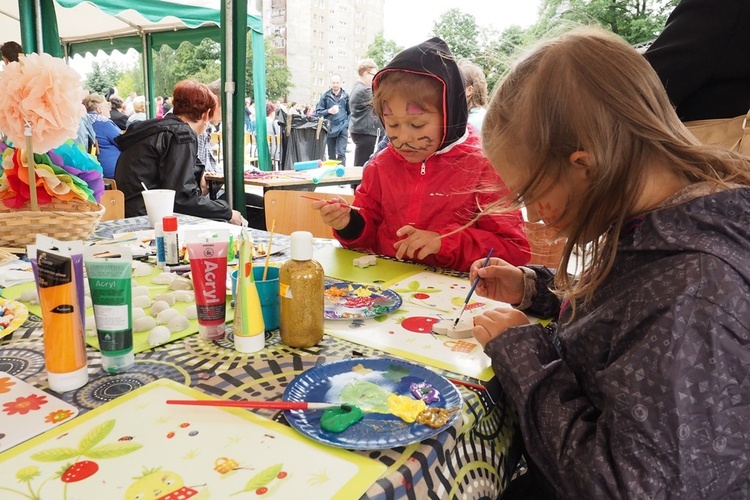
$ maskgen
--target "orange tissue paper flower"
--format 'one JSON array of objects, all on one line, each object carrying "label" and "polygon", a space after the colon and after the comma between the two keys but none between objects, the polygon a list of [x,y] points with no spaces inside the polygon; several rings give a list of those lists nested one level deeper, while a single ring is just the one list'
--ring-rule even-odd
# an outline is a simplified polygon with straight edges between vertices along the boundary
[{"label": "orange tissue paper flower", "polygon": [[32,53],[20,57],[20,61],[8,64],[0,74],[0,128],[17,147],[25,147],[24,129],[27,121],[32,126],[32,139],[33,151],[40,154],[59,146],[68,139],[76,137],[80,120],[87,113],[81,101],[86,95],[79,74],[61,59],[45,54]]}]

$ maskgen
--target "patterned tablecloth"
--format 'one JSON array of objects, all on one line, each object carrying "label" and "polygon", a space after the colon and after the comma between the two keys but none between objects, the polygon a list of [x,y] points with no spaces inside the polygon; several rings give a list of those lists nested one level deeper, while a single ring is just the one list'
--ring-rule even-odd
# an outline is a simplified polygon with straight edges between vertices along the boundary
[{"label": "patterned tablecloth", "polygon": [[[101,354],[92,348],[88,350],[89,383],[82,388],[58,396],[77,407],[81,414],[155,380],[168,378],[219,398],[279,400],[289,382],[301,372],[319,364],[351,357],[388,357],[384,352],[326,335],[316,347],[301,349],[290,348],[282,344],[277,331],[266,333],[266,348],[258,353],[248,355],[235,352],[230,327],[228,336],[220,341],[208,342],[192,336],[137,354],[134,367],[126,373],[110,376],[101,371]],[[519,454],[513,415],[505,404],[497,380],[484,384],[485,390],[458,386],[464,401],[463,415],[453,427],[430,439],[404,447],[383,450],[354,452],[381,462],[388,467],[386,473],[368,489],[364,498],[496,498],[512,476]],[[0,369],[48,391],[44,365],[41,320],[31,314],[25,324],[0,342]],[[147,229],[147,218],[140,217],[101,223],[92,239],[110,238],[113,233]],[[283,411],[258,410],[258,414],[285,424]],[[440,370],[434,370],[451,378],[482,384],[478,381]],[[268,242],[268,233],[252,230],[256,242]],[[180,215],[180,224],[195,224],[204,220]],[[283,245],[287,237],[278,234],[273,240]],[[274,260],[286,260],[289,251],[274,256]],[[329,240],[316,240],[315,245],[331,245]]]}]

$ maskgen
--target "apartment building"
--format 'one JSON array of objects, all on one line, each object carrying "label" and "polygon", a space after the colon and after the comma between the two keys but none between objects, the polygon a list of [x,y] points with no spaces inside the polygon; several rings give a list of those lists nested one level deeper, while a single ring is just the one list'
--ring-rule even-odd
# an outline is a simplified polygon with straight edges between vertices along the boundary
[{"label": "apartment building", "polygon": [[284,57],[291,72],[293,85],[287,97],[287,102],[295,101],[301,105],[307,103],[315,105],[323,92],[330,87],[330,74],[339,73],[342,77],[342,87],[349,93],[357,77],[356,67],[379,32],[383,31],[384,0],[259,0],[262,5],[262,14],[265,36],[273,36],[273,44]]}]

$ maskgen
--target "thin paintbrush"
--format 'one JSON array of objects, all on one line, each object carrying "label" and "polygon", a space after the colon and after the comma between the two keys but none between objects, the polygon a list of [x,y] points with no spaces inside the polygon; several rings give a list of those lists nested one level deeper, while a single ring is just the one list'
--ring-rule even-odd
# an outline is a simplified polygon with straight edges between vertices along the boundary
[{"label": "thin paintbrush", "polygon": [[[329,201],[331,200],[326,200],[322,198],[320,198],[304,195],[300,195],[300,197],[307,199],[319,201]],[[347,206],[351,209],[357,211],[361,210],[360,209],[360,208],[349,204],[345,202],[341,204],[343,204]]]},{"label": "thin paintbrush", "polygon": [[[467,295],[464,303],[459,314],[454,323],[454,328],[456,327],[472,296],[474,292],[480,278],[477,276],[473,282]],[[494,248],[491,248],[482,266],[483,267],[487,266],[494,251]]]},{"label": "thin paintbrush", "polygon": [[317,410],[333,408],[351,409],[351,405],[336,403],[308,402],[275,401],[229,400],[167,400],[165,404],[178,405],[201,406],[213,406],[242,408],[261,409],[294,410]]}]

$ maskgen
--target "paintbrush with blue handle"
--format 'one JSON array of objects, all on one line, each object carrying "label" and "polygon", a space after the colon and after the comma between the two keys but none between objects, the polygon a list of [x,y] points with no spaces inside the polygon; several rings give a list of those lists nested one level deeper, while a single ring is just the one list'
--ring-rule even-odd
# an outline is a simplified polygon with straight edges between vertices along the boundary
[{"label": "paintbrush with blue handle", "polygon": [[[477,276],[473,282],[471,286],[461,310],[453,325],[454,329],[456,327],[472,296],[474,292],[480,278]],[[494,248],[491,248],[482,266],[483,267],[487,266],[494,251]]]}]

